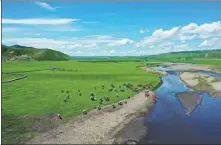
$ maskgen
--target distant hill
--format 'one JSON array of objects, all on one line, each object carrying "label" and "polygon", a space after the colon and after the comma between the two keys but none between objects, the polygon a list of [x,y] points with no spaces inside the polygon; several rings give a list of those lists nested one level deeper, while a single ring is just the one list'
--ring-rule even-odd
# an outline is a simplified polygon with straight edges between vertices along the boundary
[{"label": "distant hill", "polygon": [[17,45],[10,46],[2,45],[2,57],[3,61],[29,61],[33,60],[40,61],[62,61],[71,60],[72,58],[72,57],[68,55],[61,52],[49,49],[38,49],[36,48],[23,46]]},{"label": "distant hill", "polygon": [[203,50],[201,51],[189,51],[175,52],[165,53],[157,55],[154,55],[146,56],[146,59],[151,59],[149,60],[153,59],[169,61],[176,61],[183,60],[200,59],[221,59],[221,50]]}]

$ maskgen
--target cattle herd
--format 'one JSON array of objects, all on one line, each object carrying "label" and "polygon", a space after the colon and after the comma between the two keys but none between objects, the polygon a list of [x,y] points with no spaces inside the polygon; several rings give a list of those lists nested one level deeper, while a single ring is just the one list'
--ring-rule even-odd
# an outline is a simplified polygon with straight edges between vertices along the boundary
[{"label": "cattle herd", "polygon": [[[132,84],[128,83],[126,84],[118,85],[110,84],[108,87],[108,85],[105,87],[105,85],[101,85],[100,87],[94,87],[94,90],[98,90],[96,89],[101,88],[103,91],[106,87],[106,89],[110,92],[116,92],[116,94],[117,102],[112,104],[112,108],[116,108],[118,104],[120,106],[124,104],[127,104],[127,100],[126,99],[122,101],[120,99],[120,94],[119,96],[118,92],[123,92],[126,90],[124,89],[129,89],[134,92],[137,93],[138,93],[146,89],[150,90],[151,88],[152,90],[152,85],[148,84],[143,85],[143,84],[136,85],[136,86]],[[91,97],[88,98],[96,105],[94,105],[94,109],[101,110],[101,107],[104,102],[109,102],[111,100],[110,96],[106,95],[107,96],[97,98],[95,94],[96,93],[91,92],[91,93],[87,95]],[[63,90],[62,88],[61,93],[63,94],[67,97],[64,98],[64,102],[68,102],[71,98],[71,94],[70,96],[71,90]],[[76,93],[77,91],[78,96],[82,96],[82,93],[80,89],[77,89]],[[85,108],[82,112],[82,114],[86,115],[87,114],[87,110]],[[59,113],[59,119],[61,119],[61,115]],[[132,96],[128,96],[128,99],[132,98],[130,97]]]}]

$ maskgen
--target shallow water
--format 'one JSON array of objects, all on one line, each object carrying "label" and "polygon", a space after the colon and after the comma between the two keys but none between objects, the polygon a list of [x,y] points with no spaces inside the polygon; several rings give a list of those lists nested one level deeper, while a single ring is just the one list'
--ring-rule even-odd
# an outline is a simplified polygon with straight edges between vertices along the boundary
[{"label": "shallow water", "polygon": [[[158,143],[181,144],[190,144],[194,143],[201,144],[221,144],[221,97],[213,98],[206,93],[196,92],[200,94],[204,97],[201,105],[194,110],[189,117],[186,115],[181,105],[177,99],[175,95],[180,92],[189,91],[194,91],[190,88],[189,88],[182,82],[174,71],[167,71],[168,75],[162,78],[164,83],[156,90],[157,98],[157,102],[153,111],[146,119],[146,123],[148,127],[148,132],[146,136],[140,143]],[[206,72],[201,73],[206,73],[212,76],[221,78],[221,74]],[[167,69],[162,67],[159,69]]]}]

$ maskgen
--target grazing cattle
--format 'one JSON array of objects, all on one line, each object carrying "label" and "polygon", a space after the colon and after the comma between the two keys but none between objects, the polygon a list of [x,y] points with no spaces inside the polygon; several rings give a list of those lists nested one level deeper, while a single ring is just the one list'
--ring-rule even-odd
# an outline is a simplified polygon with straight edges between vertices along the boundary
[{"label": "grazing cattle", "polygon": [[145,90],[145,97],[148,97],[149,95],[149,90]]},{"label": "grazing cattle", "polygon": [[67,102],[67,98],[66,99],[65,97],[64,102]]},{"label": "grazing cattle", "polygon": [[116,106],[113,102],[112,107],[115,108],[116,108]]},{"label": "grazing cattle", "polygon": [[107,96],[106,98],[106,96],[104,97],[107,102],[111,99]]},{"label": "grazing cattle", "polygon": [[87,112],[84,108],[83,113],[85,116],[87,113]]},{"label": "grazing cattle", "polygon": [[93,102],[94,101],[96,100],[95,96],[91,96],[90,98]]},{"label": "grazing cattle", "polygon": [[62,118],[60,114],[56,115],[58,116],[58,119],[62,120]]},{"label": "grazing cattle", "polygon": [[118,103],[119,105],[123,105],[123,104],[120,100]]}]

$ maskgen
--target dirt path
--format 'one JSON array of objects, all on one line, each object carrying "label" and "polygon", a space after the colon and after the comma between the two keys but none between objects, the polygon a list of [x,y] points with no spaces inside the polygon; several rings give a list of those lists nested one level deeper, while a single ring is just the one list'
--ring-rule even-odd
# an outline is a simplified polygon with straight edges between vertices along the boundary
[{"label": "dirt path", "polygon": [[83,116],[79,116],[56,128],[46,133],[40,134],[28,142],[28,144],[112,144],[116,138],[116,136],[124,127],[127,124],[132,120],[141,115],[141,113],[148,112],[148,110],[152,108],[154,104],[151,98],[147,98],[144,96],[144,92],[142,92],[133,97],[127,100],[127,103],[122,106],[118,106],[114,110],[110,105],[99,111],[97,110],[90,111],[87,115]]}]

